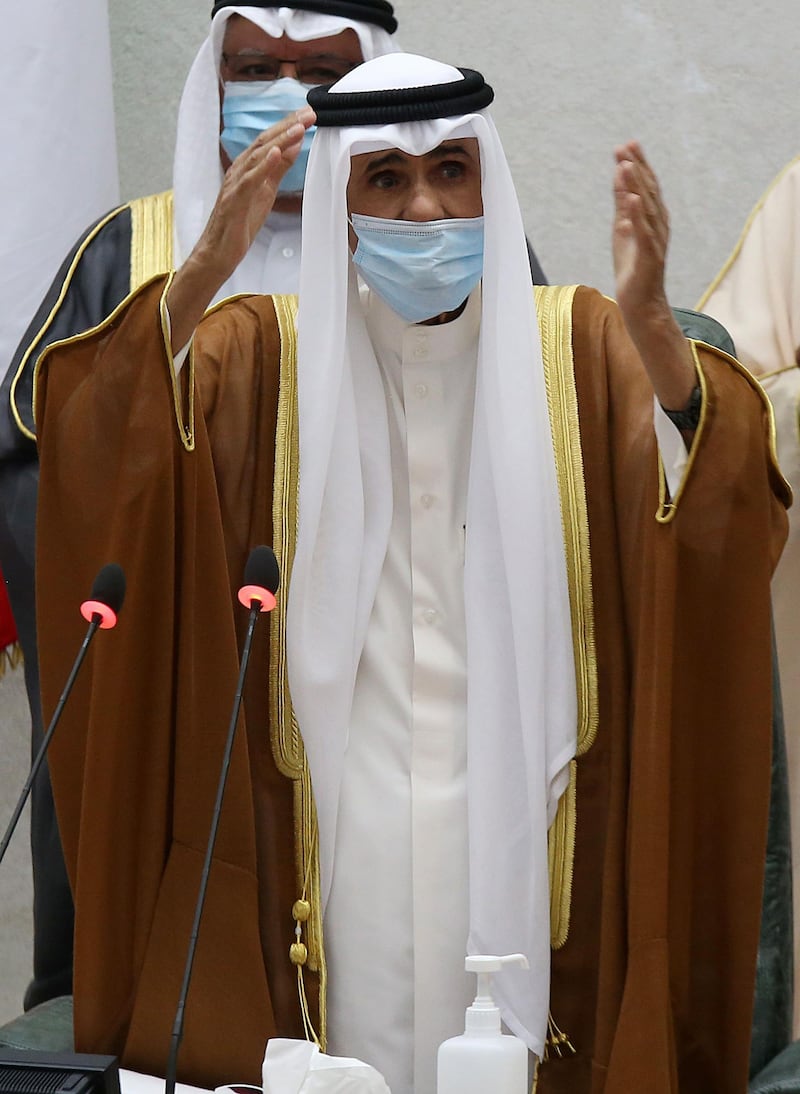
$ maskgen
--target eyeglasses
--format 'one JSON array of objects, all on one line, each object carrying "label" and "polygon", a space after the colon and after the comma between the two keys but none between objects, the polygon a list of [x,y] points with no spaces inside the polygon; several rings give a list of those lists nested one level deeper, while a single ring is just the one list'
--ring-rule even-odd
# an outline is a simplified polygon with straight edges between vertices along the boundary
[{"label": "eyeglasses", "polygon": [[309,56],[298,59],[282,59],[258,52],[250,52],[236,55],[222,54],[222,77],[230,82],[265,81],[273,81],[279,78],[282,66],[287,65],[293,66],[298,80],[302,83],[310,85],[332,84],[356,67],[358,62],[333,55],[323,55]]}]

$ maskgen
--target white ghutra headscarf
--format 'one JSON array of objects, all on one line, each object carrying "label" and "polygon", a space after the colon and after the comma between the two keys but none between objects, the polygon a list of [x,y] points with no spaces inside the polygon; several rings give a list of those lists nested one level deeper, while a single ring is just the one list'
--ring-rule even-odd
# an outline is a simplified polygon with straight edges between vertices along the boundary
[{"label": "white ghutra headscarf", "polygon": [[[349,18],[285,7],[261,8],[243,5],[222,8],[214,15],[209,35],[201,46],[189,72],[179,106],[173,173],[174,212],[174,266],[179,266],[185,261],[206,226],[221,186],[224,172],[220,160],[220,125],[219,70],[225,27],[229,18],[235,13],[249,20],[270,36],[280,38],[284,34],[298,42],[337,34],[349,28],[357,34],[365,60],[399,50],[391,34],[378,25]],[[218,298],[242,292],[273,292],[263,261],[250,251],[220,292]]]},{"label": "white ghutra headscarf", "polygon": [[[562,526],[538,330],[522,218],[505,156],[491,117],[483,111],[427,121],[319,128],[313,142],[305,187],[298,346],[300,446],[299,528],[288,601],[288,667],[294,706],[309,760],[319,821],[323,903],[329,894],[334,863],[338,801],[356,674],[388,541],[392,503],[387,415],[379,370],[366,328],[348,247],[346,191],[352,155],[392,147],[413,155],[423,155],[446,139],[473,136],[479,141],[485,228],[482,311],[468,497],[464,589],[467,635],[467,727],[471,953],[526,953],[531,972],[508,971],[495,986],[505,1022],[541,1055],[548,1013],[550,940],[547,835],[576,745],[576,687]],[[362,65],[332,86],[330,100],[340,93],[437,85],[463,78],[458,69],[421,57],[396,53]]]}]

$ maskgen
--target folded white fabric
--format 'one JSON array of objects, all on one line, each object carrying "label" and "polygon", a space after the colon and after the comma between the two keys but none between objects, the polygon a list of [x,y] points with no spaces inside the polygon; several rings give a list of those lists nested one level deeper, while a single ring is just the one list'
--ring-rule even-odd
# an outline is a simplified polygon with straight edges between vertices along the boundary
[{"label": "folded white fabric", "polygon": [[262,1069],[263,1094],[391,1094],[388,1086],[380,1073],[369,1065],[357,1059],[331,1056],[321,1053],[318,1046],[307,1041],[273,1038],[268,1042]]}]

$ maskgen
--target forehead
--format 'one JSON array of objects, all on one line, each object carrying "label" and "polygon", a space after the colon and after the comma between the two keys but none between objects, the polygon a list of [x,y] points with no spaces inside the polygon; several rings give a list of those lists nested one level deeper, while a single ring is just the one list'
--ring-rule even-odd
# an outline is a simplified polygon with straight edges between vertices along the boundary
[{"label": "forehead", "polygon": [[250,51],[287,60],[323,54],[330,54],[356,61],[363,60],[358,34],[351,28],[347,28],[337,34],[301,41],[292,40],[285,33],[280,39],[267,34],[261,27],[235,12],[226,22],[222,49],[227,55]]},{"label": "forehead", "polygon": [[362,153],[356,153],[351,156],[351,174],[356,175],[380,166],[387,165],[410,169],[417,169],[438,163],[449,156],[480,163],[480,157],[478,140],[474,137],[464,137],[444,141],[433,149],[421,155],[414,155],[393,147]]}]

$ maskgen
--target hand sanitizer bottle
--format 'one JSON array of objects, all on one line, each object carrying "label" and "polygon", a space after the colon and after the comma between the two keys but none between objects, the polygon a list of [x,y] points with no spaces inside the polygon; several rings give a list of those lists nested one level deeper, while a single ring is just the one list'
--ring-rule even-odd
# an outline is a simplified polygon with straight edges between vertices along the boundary
[{"label": "hand sanitizer bottle", "polygon": [[524,1042],[518,1037],[502,1033],[500,1012],[491,995],[491,974],[508,965],[516,965],[528,969],[528,962],[523,954],[503,956],[472,956],[466,958],[465,969],[478,974],[478,988],[474,1003],[466,1010],[464,1034],[444,1041],[439,1047],[437,1066],[437,1094],[527,1094],[528,1074],[528,1050]]}]

